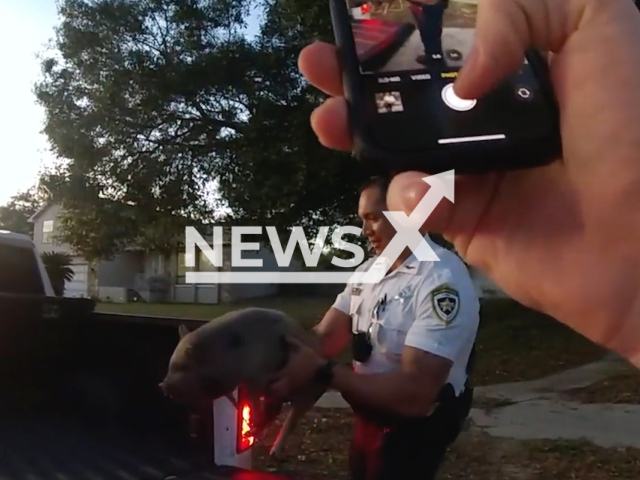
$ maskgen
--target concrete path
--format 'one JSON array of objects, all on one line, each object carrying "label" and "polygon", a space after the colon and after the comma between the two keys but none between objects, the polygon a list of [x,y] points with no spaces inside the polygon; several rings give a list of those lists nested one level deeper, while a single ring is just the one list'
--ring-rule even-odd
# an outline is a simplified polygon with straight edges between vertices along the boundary
[{"label": "concrete path", "polygon": [[534,381],[489,386],[476,389],[476,398],[479,404],[492,399],[502,405],[492,409],[473,408],[470,416],[473,428],[478,428],[493,436],[517,439],[585,439],[603,447],[629,446],[640,448],[640,405],[583,404],[562,399],[558,393],[576,388],[585,387],[614,375],[631,371],[632,367],[624,360],[612,355],[600,361]]},{"label": "concrete path", "polygon": [[476,398],[486,398],[516,402],[526,401],[537,398],[548,397],[553,398],[557,397],[556,392],[564,391],[588,386],[612,376],[627,372],[633,368],[623,359],[616,355],[609,355],[599,361],[579,367],[571,369],[534,381],[500,384],[476,388]]},{"label": "concrete path", "polygon": [[[603,447],[629,446],[640,448],[640,405],[583,404],[564,400],[559,396],[559,392],[587,386],[617,374],[633,371],[633,367],[615,355],[611,355],[600,361],[534,381],[503,384],[476,388],[476,404],[496,404],[493,408],[473,408],[470,415],[472,429],[479,429],[495,437],[518,439],[585,439]],[[315,405],[322,408],[350,408],[338,392],[329,391]]]},{"label": "concrete path", "polygon": [[339,392],[331,390],[325,393],[314,406],[322,408],[350,408],[349,404],[347,403]]},{"label": "concrete path", "polygon": [[492,436],[524,440],[529,439],[570,439],[574,440],[585,439],[603,447],[617,447],[628,446],[640,448],[640,405],[630,405],[582,404],[552,399],[540,399],[521,402],[508,406],[497,408],[488,414],[481,409],[473,408],[471,414],[472,428],[478,428]]}]

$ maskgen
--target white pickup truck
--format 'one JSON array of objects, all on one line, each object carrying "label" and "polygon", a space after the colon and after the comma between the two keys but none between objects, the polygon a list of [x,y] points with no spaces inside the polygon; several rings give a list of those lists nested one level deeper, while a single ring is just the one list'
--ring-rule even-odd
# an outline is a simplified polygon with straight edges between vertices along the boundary
[{"label": "white pickup truck", "polygon": [[203,406],[197,411],[189,411],[172,403],[162,395],[158,387],[178,339],[178,325],[196,326],[201,321],[189,319],[111,314],[95,312],[92,300],[55,297],[49,277],[31,239],[24,235],[0,230],[0,404],[0,480],[47,479],[178,480],[199,479],[287,480],[283,476],[251,470],[251,449],[255,441],[247,433],[253,407],[240,395],[237,408],[226,398]]}]

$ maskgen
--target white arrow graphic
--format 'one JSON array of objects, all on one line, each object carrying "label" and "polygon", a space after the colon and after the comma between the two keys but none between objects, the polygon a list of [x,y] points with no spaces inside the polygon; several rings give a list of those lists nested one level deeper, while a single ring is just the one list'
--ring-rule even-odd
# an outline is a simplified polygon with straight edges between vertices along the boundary
[{"label": "white arrow graphic", "polygon": [[396,230],[396,234],[368,271],[361,273],[360,283],[378,283],[387,273],[393,264],[408,246],[419,261],[439,261],[438,257],[426,241],[419,230],[435,209],[442,199],[445,197],[454,203],[454,193],[455,173],[453,169],[433,176],[423,178],[431,187],[409,216],[399,211],[383,212],[392,224]]}]

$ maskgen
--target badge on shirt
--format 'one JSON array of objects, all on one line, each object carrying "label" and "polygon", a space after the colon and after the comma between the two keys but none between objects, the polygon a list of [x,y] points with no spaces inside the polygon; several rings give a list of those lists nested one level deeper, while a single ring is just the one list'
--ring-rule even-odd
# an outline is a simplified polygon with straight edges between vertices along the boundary
[{"label": "badge on shirt", "polygon": [[351,290],[351,295],[357,296],[361,294],[362,292],[362,288],[357,287],[353,287]]},{"label": "badge on shirt", "polygon": [[395,296],[394,296],[392,300],[397,301],[401,304],[402,304],[406,301],[410,300],[413,296],[413,292],[411,288],[407,287],[401,291]]},{"label": "badge on shirt", "polygon": [[458,313],[459,309],[459,293],[454,289],[446,285],[436,288],[431,293],[432,305],[436,314],[441,320],[447,324],[454,320]]}]

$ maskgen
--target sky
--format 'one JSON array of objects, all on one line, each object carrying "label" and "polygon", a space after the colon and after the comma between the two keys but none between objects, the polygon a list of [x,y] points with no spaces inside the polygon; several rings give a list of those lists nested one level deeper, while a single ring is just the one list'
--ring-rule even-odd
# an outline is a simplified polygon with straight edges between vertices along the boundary
[{"label": "sky", "polygon": [[[0,163],[4,173],[0,175],[0,205],[5,204],[11,196],[27,189],[35,183],[42,166],[52,163],[52,156],[47,152],[48,146],[46,138],[41,132],[44,120],[44,110],[37,104],[33,91],[33,86],[40,78],[40,63],[37,58],[37,54],[43,51],[46,43],[54,37],[54,29],[58,22],[56,0],[0,0],[0,56],[2,60],[4,73],[0,77]],[[258,28],[259,20],[256,13],[249,21],[248,35],[254,35]]]},{"label": "sky", "polygon": [[4,204],[13,195],[28,188],[34,184],[42,162],[51,161],[46,152],[47,144],[46,139],[40,132],[43,126],[44,115],[42,109],[36,105],[32,87],[39,77],[40,67],[36,55],[53,35],[53,30],[57,20],[55,0],[30,0],[26,1],[0,0],[0,55],[3,65],[3,73],[0,77],[0,163],[4,174],[0,175],[0,204]]}]

